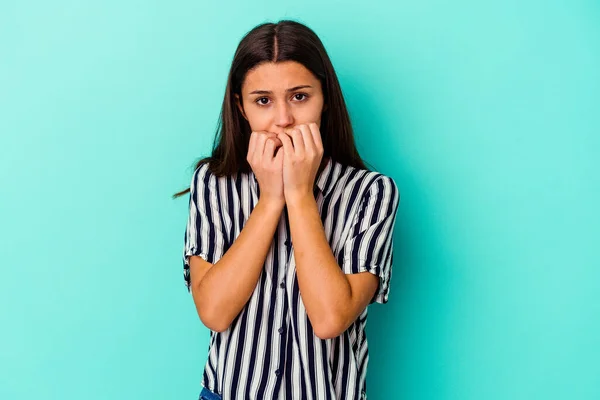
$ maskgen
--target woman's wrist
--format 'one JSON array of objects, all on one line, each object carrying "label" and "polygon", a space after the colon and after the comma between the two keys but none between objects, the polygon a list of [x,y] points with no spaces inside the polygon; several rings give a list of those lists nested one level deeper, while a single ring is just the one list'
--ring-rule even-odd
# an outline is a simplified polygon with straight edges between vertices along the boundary
[{"label": "woman's wrist", "polygon": [[258,203],[257,206],[259,204],[266,209],[275,212],[281,212],[285,206],[285,199],[280,199],[265,197],[259,197]]}]

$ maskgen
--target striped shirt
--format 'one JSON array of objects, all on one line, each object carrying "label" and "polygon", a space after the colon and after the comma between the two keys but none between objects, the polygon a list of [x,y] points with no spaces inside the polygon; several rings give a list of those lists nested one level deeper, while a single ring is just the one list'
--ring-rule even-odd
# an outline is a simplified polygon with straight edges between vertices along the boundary
[{"label": "striped shirt", "polygon": [[[366,377],[368,357],[368,346],[365,331],[368,306],[344,333],[335,338],[322,340],[313,332],[298,286],[287,208],[284,208],[257,285],[249,300],[227,330],[220,332],[211,331],[208,358],[204,369],[202,385],[222,396],[223,400],[238,399],[335,399],[342,400],[366,399]],[[347,274],[369,271],[380,278],[379,287],[371,302],[386,303],[388,299],[393,253],[393,231],[399,199],[399,191],[394,181],[381,173],[345,166],[330,159],[315,181],[315,197],[328,241],[340,268]],[[183,261],[186,286],[190,291],[189,256],[197,255],[214,264],[220,259],[238,236],[259,198],[259,185],[253,172],[217,177],[210,173],[207,163],[194,170],[190,188],[189,218],[185,232]]]}]

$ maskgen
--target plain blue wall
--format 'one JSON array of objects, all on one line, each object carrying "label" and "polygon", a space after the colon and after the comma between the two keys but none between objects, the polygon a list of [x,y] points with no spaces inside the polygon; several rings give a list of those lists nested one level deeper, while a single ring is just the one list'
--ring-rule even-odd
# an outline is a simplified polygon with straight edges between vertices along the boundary
[{"label": "plain blue wall", "polygon": [[370,336],[369,399],[383,399],[600,399],[600,258],[596,247],[600,242],[600,136],[600,4],[596,1],[430,1],[408,2],[320,1],[206,2],[194,1],[11,1],[0,4],[0,399],[197,399],[209,332],[201,325],[183,282],[181,257],[188,199],[171,200],[170,195],[190,183],[192,161],[209,153],[229,66],[235,47],[245,32],[262,21],[293,18],[308,24],[322,37],[337,70],[354,121],[359,149],[367,161],[396,180],[402,193],[395,239],[395,261],[389,305],[372,307],[368,331]]}]

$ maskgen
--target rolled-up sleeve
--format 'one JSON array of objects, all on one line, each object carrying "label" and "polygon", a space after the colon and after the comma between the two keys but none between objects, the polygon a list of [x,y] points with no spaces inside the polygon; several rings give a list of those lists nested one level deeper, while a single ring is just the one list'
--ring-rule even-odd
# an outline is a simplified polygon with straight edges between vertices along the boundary
[{"label": "rolled-up sleeve", "polygon": [[194,171],[190,186],[189,213],[185,233],[183,255],[184,276],[186,287],[190,292],[190,274],[189,257],[193,255],[199,256],[213,264],[219,260],[227,249],[226,238],[224,231],[220,203],[216,189],[217,179],[208,169],[208,164],[203,164]]},{"label": "rolled-up sleeve", "polygon": [[376,294],[370,302],[387,303],[392,270],[393,256],[393,234],[399,201],[399,192],[397,186],[392,178],[383,175],[372,182],[363,195],[357,212],[353,219],[351,230],[338,256],[338,260],[344,273],[349,274],[358,273],[367,271],[379,277],[380,282]]}]

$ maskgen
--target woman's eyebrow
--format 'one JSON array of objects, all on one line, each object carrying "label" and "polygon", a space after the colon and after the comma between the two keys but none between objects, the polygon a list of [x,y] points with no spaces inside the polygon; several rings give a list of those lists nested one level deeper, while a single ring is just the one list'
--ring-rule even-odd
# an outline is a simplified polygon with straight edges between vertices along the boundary
[{"label": "woman's eyebrow", "polygon": [[[312,88],[312,86],[308,85],[299,85],[301,86],[297,86],[287,89],[286,88],[286,92],[290,92],[305,88]],[[262,90],[257,90],[250,93],[248,94],[272,94],[272,91]]]}]

